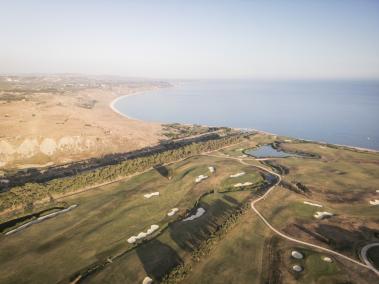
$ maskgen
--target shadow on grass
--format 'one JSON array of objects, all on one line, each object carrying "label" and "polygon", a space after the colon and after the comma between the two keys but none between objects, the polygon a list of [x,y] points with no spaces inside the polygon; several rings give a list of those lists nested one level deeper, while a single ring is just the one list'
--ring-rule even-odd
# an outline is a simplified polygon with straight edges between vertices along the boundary
[{"label": "shadow on grass", "polygon": [[168,178],[166,179],[171,179],[171,174],[169,169],[165,166],[161,164],[159,165],[154,166],[154,169],[163,177]]},{"label": "shadow on grass", "polygon": [[136,252],[142,264],[147,275],[152,278],[156,280],[161,280],[168,271],[177,266],[183,263],[183,262],[177,253],[169,246],[163,243],[156,239],[152,239],[146,243],[136,248]]},{"label": "shadow on grass", "polygon": [[[222,223],[228,216],[232,214],[235,208],[219,198],[210,205],[204,202],[200,202],[198,207],[204,208],[207,211],[204,215],[197,219],[190,221],[182,222],[182,221],[174,223],[169,226],[170,236],[180,248],[188,252],[191,252],[200,246],[202,242],[210,237],[213,233],[219,229]],[[236,205],[240,203],[228,195],[228,201]]]},{"label": "shadow on grass", "polygon": [[373,237],[375,237],[375,233],[378,233],[378,230],[374,230],[369,228],[365,226],[361,226],[356,230],[348,230],[344,228],[335,225],[323,224],[319,224],[315,229],[316,233],[323,236],[328,240],[327,242],[333,249],[344,252],[350,252],[354,253],[353,249],[356,247],[357,243],[361,242],[370,242]]}]

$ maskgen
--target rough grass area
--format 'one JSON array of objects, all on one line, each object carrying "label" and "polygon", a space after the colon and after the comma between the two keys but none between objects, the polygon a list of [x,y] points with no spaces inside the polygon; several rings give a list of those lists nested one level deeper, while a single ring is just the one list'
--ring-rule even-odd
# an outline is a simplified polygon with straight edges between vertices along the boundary
[{"label": "rough grass area", "polygon": [[[288,173],[282,177],[286,183],[296,187],[300,184],[308,189],[304,192],[291,190],[287,187],[279,187],[263,202],[258,204],[258,208],[263,212],[265,217],[276,227],[291,236],[334,249],[358,260],[358,252],[362,245],[378,241],[379,207],[370,205],[369,201],[377,196],[376,190],[379,185],[379,154],[355,151],[307,143],[289,143],[282,144],[282,148],[292,151],[300,151],[314,153],[322,157],[318,159],[301,159],[297,158],[275,159],[275,163],[287,167]],[[319,220],[312,216],[318,211],[326,211],[335,214],[330,218]],[[303,201],[313,202],[324,206],[322,208],[306,205]]]},{"label": "rough grass area", "polygon": [[[171,179],[161,175],[161,171],[153,170],[131,178],[124,182],[107,186],[69,197],[64,200],[69,204],[80,204],[75,210],[35,225],[11,236],[0,236],[0,259],[3,271],[0,275],[0,282],[11,283],[21,283],[26,280],[33,283],[54,283],[71,276],[92,264],[123,252],[134,246],[125,241],[131,236],[147,230],[152,224],[156,224],[163,228],[170,222],[182,218],[188,210],[192,209],[198,199],[207,192],[220,186],[225,177],[243,168],[255,178],[254,182],[262,181],[262,177],[258,174],[252,174],[257,171],[254,167],[248,168],[235,161],[203,156],[197,156],[172,165],[169,170],[173,173]],[[204,197],[197,206],[203,206],[206,210],[205,219],[200,218],[192,222],[179,223],[170,227],[164,235],[151,243],[156,244],[162,239],[168,238],[172,234],[176,234],[171,243],[166,240],[170,247],[191,235],[195,234],[192,238],[188,238],[186,242],[197,242],[203,238],[199,233],[211,232],[227,215],[240,206],[241,202],[250,196],[248,191],[228,194],[214,194]],[[195,185],[195,177],[201,174],[208,174],[209,178]],[[160,197],[144,198],[143,194],[160,191]],[[170,209],[175,207],[179,208],[179,212],[173,217],[166,216]],[[208,165],[213,165],[216,169],[215,174],[209,174]],[[142,266],[139,271],[144,271]],[[179,226],[177,230],[172,229]]]},{"label": "rough grass area", "polygon": [[221,240],[217,244],[210,255],[193,266],[188,278],[183,281],[183,283],[258,283],[262,283],[260,277],[263,268],[262,263],[265,256],[264,244],[267,237],[270,236],[270,232],[264,224],[259,221],[256,215],[249,211],[239,220],[237,225]]},{"label": "rough grass area", "polygon": [[[359,249],[368,243],[379,242],[379,207],[370,205],[368,200],[377,199],[379,186],[379,154],[344,149],[261,134],[257,134],[244,142],[212,153],[220,157],[200,155],[166,166],[162,166],[124,181],[67,197],[59,201],[68,205],[79,204],[74,210],[32,226],[11,236],[0,236],[0,283],[66,283],[80,275],[88,275],[80,280],[84,283],[140,283],[147,275],[157,281],[165,279],[166,283],[362,283],[374,283],[378,280],[373,273],[345,260],[289,241],[274,234],[248,206],[251,200],[261,194],[265,176],[255,166],[270,168],[270,164],[286,170],[282,174],[283,182],[255,206],[274,227],[291,237],[335,250],[358,260]],[[241,157],[244,149],[281,140],[280,147],[288,151],[314,154],[313,158],[307,157],[275,158],[266,164],[249,157]],[[145,231],[153,224],[159,225],[159,230],[146,239],[133,244],[127,242],[127,238]],[[254,186],[238,191],[229,190],[235,183],[253,182]],[[184,218],[195,213],[199,207],[205,209],[205,213],[195,220],[183,222]],[[320,220],[313,216],[319,210],[333,213],[332,217]],[[299,250],[305,258],[297,261],[291,257],[291,250]],[[369,250],[369,257],[377,262],[377,249]],[[195,178],[200,175],[207,175],[207,179],[195,184]],[[292,270],[296,263],[305,269],[299,273]],[[159,191],[159,195],[147,199],[143,195]],[[174,216],[166,216],[172,208],[180,208]],[[243,171],[247,174],[236,178],[229,176]],[[304,201],[321,204],[322,208],[305,204]],[[333,261],[329,263],[321,259],[326,256],[331,257]],[[215,167],[215,172],[208,171],[210,166]],[[92,269],[93,273],[85,274]]]},{"label": "rough grass area", "polygon": [[[349,262],[343,261],[330,255],[321,252],[297,245],[291,242],[275,236],[267,243],[266,250],[273,253],[270,255],[266,255],[265,269],[261,283],[302,283],[304,284],[313,283],[375,283],[376,276],[365,271]],[[304,258],[299,260],[293,258],[290,253],[294,250],[298,251],[303,254]],[[303,272],[295,272],[292,268],[293,265],[299,265],[303,268]],[[330,264],[322,259],[329,256],[332,260]]]}]

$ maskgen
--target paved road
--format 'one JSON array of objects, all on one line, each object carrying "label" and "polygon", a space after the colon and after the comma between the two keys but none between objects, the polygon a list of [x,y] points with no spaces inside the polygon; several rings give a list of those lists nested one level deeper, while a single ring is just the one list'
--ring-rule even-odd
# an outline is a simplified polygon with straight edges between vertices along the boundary
[{"label": "paved road", "polygon": [[[334,255],[349,261],[362,267],[371,270],[379,276],[379,272],[370,264],[372,263],[367,264],[365,257],[364,259],[365,263],[360,262],[354,259],[333,250],[317,245],[307,242],[296,239],[286,235],[273,227],[261,213],[257,209],[255,206],[257,203],[265,199],[276,187],[280,183],[282,179],[280,175],[267,168],[262,166],[254,165],[247,163],[241,158],[234,157],[223,155],[222,156],[218,155],[204,154],[208,156],[227,158],[236,160],[245,165],[246,165],[258,168],[277,177],[277,182],[270,188],[266,191],[264,195],[255,200],[251,202],[251,208],[260,218],[273,232],[282,237],[288,240],[299,244],[317,249]],[[254,160],[254,158],[248,158]]]},{"label": "paved road", "polygon": [[371,248],[377,246],[379,246],[379,243],[373,243],[365,246],[361,249],[360,254],[361,257],[366,264],[367,266],[371,267],[371,271],[372,269],[378,276],[379,274],[379,272],[373,265],[369,260],[367,257],[367,251]]}]

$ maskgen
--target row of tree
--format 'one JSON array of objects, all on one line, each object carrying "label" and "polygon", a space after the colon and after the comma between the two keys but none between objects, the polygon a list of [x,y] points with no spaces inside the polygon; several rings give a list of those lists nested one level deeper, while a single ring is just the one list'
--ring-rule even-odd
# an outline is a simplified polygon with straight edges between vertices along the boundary
[{"label": "row of tree", "polygon": [[35,202],[52,196],[56,196],[73,192],[86,188],[115,180],[121,177],[144,171],[156,165],[168,163],[205,152],[214,150],[242,141],[244,135],[241,134],[222,137],[217,139],[199,142],[195,142],[177,149],[173,149],[147,156],[126,160],[114,165],[105,166],[92,171],[84,172],[74,176],[54,179],[44,183],[27,183],[24,185],[15,187],[8,191],[0,194],[0,212],[7,209],[18,208],[21,206],[29,206]]}]

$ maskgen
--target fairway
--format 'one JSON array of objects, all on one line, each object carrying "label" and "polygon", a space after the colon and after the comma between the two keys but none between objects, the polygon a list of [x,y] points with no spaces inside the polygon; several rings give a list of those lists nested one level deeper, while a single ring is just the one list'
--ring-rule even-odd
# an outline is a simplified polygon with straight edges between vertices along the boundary
[{"label": "fairway", "polygon": [[[0,282],[11,283],[123,283],[140,283],[147,276],[158,282],[169,283],[244,283],[330,283],[345,281],[350,278],[362,283],[370,283],[375,277],[370,271],[365,278],[356,264],[305,246],[300,246],[278,236],[252,211],[249,203],[263,195],[277,180],[270,171],[281,172],[281,181],[256,207],[272,226],[288,236],[333,250],[358,261],[359,250],[365,244],[378,241],[378,207],[369,205],[369,200],[375,197],[378,180],[379,154],[325,146],[293,140],[286,142],[281,137],[259,134],[246,137],[242,142],[211,153],[193,156],[170,164],[157,166],[152,169],[118,182],[61,198],[49,204],[38,205],[36,209],[78,204],[74,209],[26,228],[12,235],[0,237],[0,258],[4,271],[0,276]],[[303,156],[265,159],[261,160],[243,155],[244,150],[274,142],[284,151],[307,153]],[[332,212],[332,217],[318,220],[313,216],[319,211]],[[303,252],[304,259],[298,261],[289,257],[292,250]],[[292,265],[300,265],[303,271],[295,273],[292,269]],[[326,256],[333,258],[331,264],[321,259]],[[205,177],[199,181],[198,176]]]},{"label": "fairway", "polygon": [[[157,170],[152,170],[119,183],[106,186],[72,196],[63,200],[69,204],[78,204],[77,208],[65,214],[32,226],[11,236],[2,236],[0,246],[0,260],[5,271],[0,276],[1,281],[11,283],[34,282],[43,278],[46,284],[66,279],[70,276],[92,264],[123,252],[134,246],[125,241],[130,237],[144,231],[153,224],[157,224],[160,228],[164,228],[170,222],[184,217],[202,195],[213,189],[224,190],[228,184],[229,175],[239,171],[244,171],[248,174],[249,180],[258,186],[264,180],[255,168],[242,165],[236,161],[204,156],[197,156],[168,166],[172,175],[171,179],[161,175]],[[204,197],[197,206],[204,206],[206,213],[204,217],[210,220],[219,218],[230,213],[233,208],[238,208],[241,202],[249,197],[250,191],[237,193],[225,194],[217,193]],[[208,179],[196,184],[194,179],[201,174],[209,174]],[[178,213],[172,217],[166,216],[171,208],[179,208]],[[159,191],[159,197],[144,198],[144,194]],[[176,226],[192,227],[191,222],[183,224],[179,222]],[[209,173],[209,165],[215,166],[215,173]],[[15,253],[14,248],[23,244]],[[241,182],[240,178],[236,178],[232,181]],[[204,218],[192,222],[197,224]]]}]

